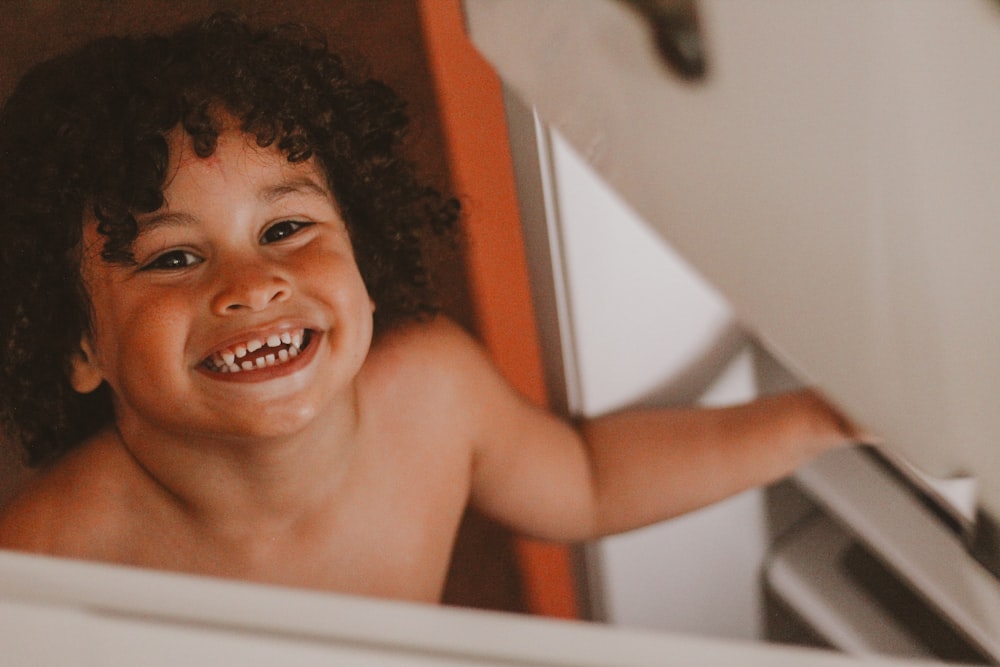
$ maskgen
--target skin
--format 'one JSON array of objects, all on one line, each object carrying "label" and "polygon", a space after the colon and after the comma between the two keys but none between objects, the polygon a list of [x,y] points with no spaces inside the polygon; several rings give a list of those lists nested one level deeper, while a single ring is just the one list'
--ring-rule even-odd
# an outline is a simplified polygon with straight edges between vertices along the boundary
[{"label": "skin", "polygon": [[[84,220],[82,274],[93,304],[93,324],[73,365],[74,388],[85,393],[106,381],[115,396],[116,422],[40,474],[0,515],[0,547],[47,554],[360,594],[432,602],[439,600],[461,514],[469,502],[520,532],[551,540],[585,540],[657,522],[779,478],[819,453],[852,440],[853,430],[812,391],[787,394],[732,408],[624,412],[572,426],[529,404],[504,382],[476,342],[445,318],[399,328],[372,342],[372,306],[358,272],[343,223],[315,163],[290,165],[274,149],[260,149],[234,130],[225,130],[212,158],[196,158],[181,133],[172,136],[172,172],[163,209],[141,220],[134,267],[103,263],[94,221]],[[312,331],[311,342],[290,363],[241,373],[213,373],[202,361],[243,341],[304,329]]]}]

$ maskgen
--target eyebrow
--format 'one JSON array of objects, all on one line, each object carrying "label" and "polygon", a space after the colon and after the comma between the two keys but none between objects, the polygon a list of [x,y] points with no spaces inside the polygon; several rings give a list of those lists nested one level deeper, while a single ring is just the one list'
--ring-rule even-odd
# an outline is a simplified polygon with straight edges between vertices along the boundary
[{"label": "eyebrow", "polygon": [[136,216],[136,221],[138,229],[137,234],[141,235],[157,228],[165,226],[181,226],[192,225],[196,222],[194,217],[188,214],[180,212],[167,212],[163,213],[154,213],[147,216]]},{"label": "eyebrow", "polygon": [[[272,203],[290,195],[299,194],[320,197],[327,201],[332,201],[332,196],[326,188],[307,177],[300,177],[285,180],[275,184],[262,187],[257,194],[257,199],[265,203]],[[196,218],[189,214],[182,212],[167,212],[157,213],[153,212],[147,216],[136,216],[139,235],[163,226],[183,226],[195,224]]]},{"label": "eyebrow", "polygon": [[332,200],[332,196],[328,189],[322,186],[312,179],[307,177],[295,177],[261,189],[258,194],[258,198],[267,203],[271,203],[285,196],[293,194],[304,194],[322,197],[325,200]]}]

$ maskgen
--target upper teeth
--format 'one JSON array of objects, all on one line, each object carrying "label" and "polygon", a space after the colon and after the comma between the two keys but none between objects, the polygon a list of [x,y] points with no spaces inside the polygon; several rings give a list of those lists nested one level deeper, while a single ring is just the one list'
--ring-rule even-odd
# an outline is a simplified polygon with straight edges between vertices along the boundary
[{"label": "upper teeth", "polygon": [[[298,330],[272,334],[263,339],[251,339],[247,341],[216,352],[205,363],[214,370],[221,372],[236,372],[247,371],[277,365],[296,357],[301,352],[304,336],[304,330]],[[246,355],[266,347],[271,348],[281,348],[252,360],[245,359]]]}]

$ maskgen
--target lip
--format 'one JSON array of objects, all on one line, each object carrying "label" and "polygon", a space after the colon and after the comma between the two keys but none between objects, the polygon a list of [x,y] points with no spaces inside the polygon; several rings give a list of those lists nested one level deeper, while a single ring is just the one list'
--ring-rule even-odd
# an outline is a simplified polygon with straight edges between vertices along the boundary
[{"label": "lip", "polygon": [[[319,348],[318,342],[323,335],[322,331],[312,327],[283,324],[284,325],[257,329],[234,337],[224,344],[216,346],[195,368],[201,374],[212,379],[227,382],[245,383],[260,382],[292,374],[310,363]],[[293,357],[272,366],[257,367],[239,372],[225,372],[213,369],[206,361],[223,350],[232,350],[250,340],[266,341],[271,336],[286,334],[297,335],[298,332],[304,332],[303,341],[299,352]],[[270,349],[265,342],[263,350]],[[248,357],[258,355],[251,353]]]}]

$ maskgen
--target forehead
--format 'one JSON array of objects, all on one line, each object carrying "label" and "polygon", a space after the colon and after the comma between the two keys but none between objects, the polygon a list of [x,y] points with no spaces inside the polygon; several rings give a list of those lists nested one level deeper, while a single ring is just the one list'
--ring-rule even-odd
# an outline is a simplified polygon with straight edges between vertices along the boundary
[{"label": "forehead", "polygon": [[[163,198],[161,207],[147,213],[134,213],[138,229],[133,228],[130,239],[125,241],[124,252],[130,252],[132,243],[152,229],[166,223],[191,221],[209,207],[225,205],[224,200],[250,202],[253,198],[266,204],[308,200],[303,204],[332,206],[334,216],[341,217],[341,208],[329,186],[325,171],[315,157],[293,163],[274,145],[259,147],[255,136],[241,131],[238,120],[224,115],[222,127],[218,133],[214,150],[210,155],[201,158],[195,151],[192,136],[178,126],[165,135],[168,150],[166,175],[161,186]],[[103,255],[113,237],[97,230],[98,222],[91,207],[85,207],[83,219],[82,258]],[[104,259],[113,264],[116,260]]]},{"label": "forehead", "polygon": [[163,187],[168,201],[170,192],[186,186],[196,186],[203,181],[230,183],[238,180],[247,181],[262,187],[278,187],[282,184],[299,186],[304,190],[332,199],[324,172],[315,158],[293,163],[274,144],[264,147],[259,146],[255,137],[236,129],[234,122],[228,120],[217,136],[215,148],[209,156],[201,157],[195,152],[192,137],[180,128],[176,128],[167,135],[169,154],[168,175]]}]

